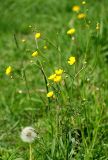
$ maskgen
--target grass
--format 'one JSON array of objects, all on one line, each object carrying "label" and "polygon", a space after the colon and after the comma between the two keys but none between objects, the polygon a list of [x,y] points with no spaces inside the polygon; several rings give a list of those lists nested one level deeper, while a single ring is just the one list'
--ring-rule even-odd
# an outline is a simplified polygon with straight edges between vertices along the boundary
[{"label": "grass", "polygon": [[[0,3],[0,46],[1,51],[0,66],[0,132],[0,160],[24,160],[29,159],[29,145],[21,141],[20,134],[22,128],[28,126],[33,126],[40,137],[32,144],[32,150],[33,160],[104,160],[108,160],[108,94],[107,87],[108,89],[108,40],[107,36],[108,32],[107,25],[108,18],[107,13],[108,9],[107,8],[108,3],[107,0],[100,1],[96,0],[87,1],[87,5],[83,6],[80,1],[46,0],[47,1],[39,0],[15,0],[9,0],[5,1],[1,0]],[[51,98],[47,99],[47,94],[45,78],[54,73],[55,70],[60,68],[66,71],[63,74],[63,80],[58,84],[53,84],[49,81],[48,91],[53,90],[55,95],[55,99]],[[71,7],[76,4],[81,6],[82,12],[86,12],[87,16],[85,20],[78,20],[76,13],[72,12]],[[34,35],[38,30],[42,35],[38,42],[40,55],[36,58],[32,58],[31,55],[36,49],[36,45]],[[75,36],[75,40],[73,40],[66,34],[67,30],[74,26],[76,30]],[[12,73],[13,79],[9,76],[5,75],[5,70],[8,66],[12,66],[13,70]],[[76,62],[71,67],[67,62],[70,56],[76,56]],[[100,28],[97,32],[96,27],[97,22],[100,24]],[[47,50],[42,47],[45,45],[49,46]],[[22,39],[26,40],[23,44]],[[17,46],[14,39],[19,45]],[[43,73],[44,70],[45,76]]]}]

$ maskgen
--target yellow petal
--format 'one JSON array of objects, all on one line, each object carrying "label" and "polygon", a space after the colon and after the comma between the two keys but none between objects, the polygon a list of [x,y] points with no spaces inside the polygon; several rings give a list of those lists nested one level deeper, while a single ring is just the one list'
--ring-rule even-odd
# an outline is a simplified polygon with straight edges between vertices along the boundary
[{"label": "yellow petal", "polygon": [[51,91],[47,93],[47,96],[48,98],[53,97],[54,94],[53,91]]},{"label": "yellow petal", "polygon": [[35,38],[38,39],[41,37],[41,33],[39,32],[38,31],[35,35]]},{"label": "yellow petal", "polygon": [[5,73],[7,74],[5,75],[10,75],[12,71],[12,67],[10,66],[8,68],[7,66]]},{"label": "yellow petal", "polygon": [[76,28],[72,28],[68,30],[67,33],[69,35],[70,35],[74,34],[76,30],[74,29]]}]

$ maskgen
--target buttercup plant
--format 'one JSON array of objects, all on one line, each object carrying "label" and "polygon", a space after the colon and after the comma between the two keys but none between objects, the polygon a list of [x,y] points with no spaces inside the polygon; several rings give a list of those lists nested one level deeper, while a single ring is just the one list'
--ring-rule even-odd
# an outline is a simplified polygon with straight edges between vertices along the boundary
[{"label": "buttercup plant", "polygon": [[[7,136],[4,134],[0,136],[0,140],[4,139],[6,144],[16,146],[10,141],[16,139],[17,133],[16,131],[13,137],[10,132],[20,127],[31,123],[39,131],[41,138],[37,142],[35,141],[38,137],[33,127],[29,126],[22,129],[19,140],[21,139],[29,148],[29,160],[73,160],[71,159],[80,160],[105,159],[104,152],[107,148],[106,139],[103,127],[106,128],[106,112],[105,103],[107,102],[105,89],[107,80],[107,72],[105,58],[108,58],[104,52],[107,51],[107,37],[103,35],[105,26],[104,25],[105,18],[102,10],[101,20],[95,19],[95,15],[96,10],[93,10],[94,14],[90,19],[89,5],[85,1],[82,1],[77,4],[73,1],[70,6],[70,10],[68,13],[70,1],[63,1],[63,7],[61,1],[54,1],[55,6],[53,8],[52,3],[49,2],[50,8],[59,12],[58,16],[51,16],[51,23],[54,22],[51,29],[51,25],[49,22],[50,14],[46,17],[39,15],[39,19],[36,19],[36,27],[27,24],[27,34],[22,32],[22,35],[15,33],[14,38],[16,46],[13,51],[13,57],[17,59],[12,59],[13,63],[12,64],[10,57],[8,61],[9,66],[5,69],[3,67],[4,76],[6,80],[6,84],[4,88],[5,96],[1,93],[1,107],[3,107],[2,111],[7,117],[1,119],[8,122],[8,117],[11,122],[11,115],[12,119],[13,128],[9,130],[9,140],[7,144]],[[5,146],[4,141],[1,144],[3,151],[7,155],[5,156],[0,153],[1,159],[15,159],[17,154],[27,160],[28,155],[27,151],[23,148],[24,144],[17,141],[18,149],[11,149],[4,151]],[[7,84],[7,79],[13,77],[10,83]],[[42,8],[45,14],[47,6]],[[41,26],[41,22],[45,21],[45,25]],[[56,9],[56,3],[60,5]],[[36,5],[37,11],[41,11]],[[98,7],[100,3],[96,2]],[[102,75],[105,70],[105,76]],[[87,29],[86,25],[90,25]],[[105,29],[105,33],[107,33],[107,29]],[[6,125],[6,129],[8,129],[8,125]],[[87,11],[86,5],[87,6],[89,10]],[[94,15],[93,21],[91,20]],[[61,14],[63,10],[63,16]],[[47,22],[47,18],[48,16],[48,24]],[[3,89],[1,85],[1,91]],[[20,153],[20,147],[22,148]],[[51,0],[46,0],[46,2]],[[19,119],[21,123],[19,124]]]}]

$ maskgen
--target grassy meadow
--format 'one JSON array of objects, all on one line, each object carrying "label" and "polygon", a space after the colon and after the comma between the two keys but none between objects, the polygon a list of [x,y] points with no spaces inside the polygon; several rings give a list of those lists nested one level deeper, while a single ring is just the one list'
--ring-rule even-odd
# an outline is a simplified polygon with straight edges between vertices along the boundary
[{"label": "grassy meadow", "polygon": [[[0,0],[0,160],[108,160],[108,35],[108,0],[87,0],[86,2],[81,0]],[[27,127],[28,125],[35,129],[37,136],[31,145],[22,141],[20,135],[23,128]],[[40,37],[37,37],[36,33],[40,33]],[[6,72],[7,68],[9,69],[9,65],[11,69]]]}]

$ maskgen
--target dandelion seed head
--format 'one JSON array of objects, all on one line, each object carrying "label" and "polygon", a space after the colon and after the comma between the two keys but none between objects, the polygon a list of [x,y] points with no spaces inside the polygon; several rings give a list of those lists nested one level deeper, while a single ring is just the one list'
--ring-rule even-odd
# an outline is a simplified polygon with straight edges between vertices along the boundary
[{"label": "dandelion seed head", "polygon": [[20,136],[22,140],[23,141],[28,143],[32,143],[35,139],[37,136],[37,135],[34,128],[33,128],[29,126],[27,127],[26,127],[21,131],[21,135]]}]

